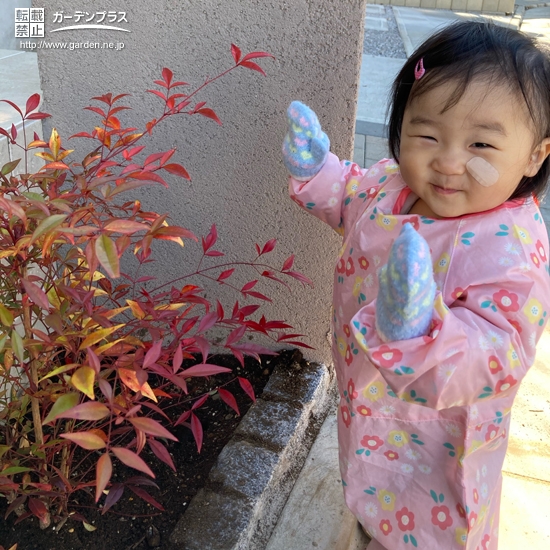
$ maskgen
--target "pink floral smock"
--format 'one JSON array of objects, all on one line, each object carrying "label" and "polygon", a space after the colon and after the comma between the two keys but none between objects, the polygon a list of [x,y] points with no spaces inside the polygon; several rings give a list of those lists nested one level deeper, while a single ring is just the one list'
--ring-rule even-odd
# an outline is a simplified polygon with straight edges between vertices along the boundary
[{"label": "pink floral smock", "polygon": [[[368,548],[440,550],[497,548],[503,461],[507,446],[511,407],[521,380],[534,362],[537,341],[544,329],[550,309],[550,284],[547,231],[534,200],[510,201],[493,210],[451,219],[433,219],[407,213],[416,199],[403,180],[396,162],[384,159],[366,171],[331,154],[320,173],[307,183],[290,179],[290,193],[294,201],[344,235],[335,271],[332,328],[334,357],[340,396],[338,419],[341,475],[347,504],[374,540]],[[430,244],[437,290],[431,329],[427,336],[396,342],[383,343],[374,328],[375,302],[378,290],[377,270],[386,263],[391,245],[405,222],[410,222]]]}]

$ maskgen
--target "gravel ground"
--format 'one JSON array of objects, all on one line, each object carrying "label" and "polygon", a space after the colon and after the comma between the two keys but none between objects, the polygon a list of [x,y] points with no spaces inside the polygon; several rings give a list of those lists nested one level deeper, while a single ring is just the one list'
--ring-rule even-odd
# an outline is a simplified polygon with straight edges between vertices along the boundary
[{"label": "gravel ground", "polygon": [[388,31],[381,31],[365,29],[363,53],[370,55],[381,57],[401,58],[406,59],[407,57],[403,44],[391,6],[384,6],[385,10],[385,15],[389,29]]}]

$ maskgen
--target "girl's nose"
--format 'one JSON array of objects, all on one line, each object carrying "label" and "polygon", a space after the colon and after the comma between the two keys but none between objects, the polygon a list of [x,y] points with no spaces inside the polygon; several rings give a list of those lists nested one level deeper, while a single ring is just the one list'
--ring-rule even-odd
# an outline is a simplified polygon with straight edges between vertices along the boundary
[{"label": "girl's nose", "polygon": [[442,174],[448,176],[464,174],[466,169],[465,167],[466,159],[458,152],[447,149],[441,151],[436,154],[431,163],[433,169]]}]

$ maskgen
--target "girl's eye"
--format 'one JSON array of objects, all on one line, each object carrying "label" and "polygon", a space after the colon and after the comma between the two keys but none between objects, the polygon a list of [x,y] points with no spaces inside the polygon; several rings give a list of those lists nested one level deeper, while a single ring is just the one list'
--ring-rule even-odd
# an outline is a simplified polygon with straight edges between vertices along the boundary
[{"label": "girl's eye", "polygon": [[435,141],[437,140],[433,137],[431,136],[427,136],[423,135],[422,136],[418,136],[424,139]]},{"label": "girl's eye", "polygon": [[485,143],[481,142],[477,142],[473,144],[472,143],[472,147],[477,148],[490,148],[491,146],[492,145]]}]

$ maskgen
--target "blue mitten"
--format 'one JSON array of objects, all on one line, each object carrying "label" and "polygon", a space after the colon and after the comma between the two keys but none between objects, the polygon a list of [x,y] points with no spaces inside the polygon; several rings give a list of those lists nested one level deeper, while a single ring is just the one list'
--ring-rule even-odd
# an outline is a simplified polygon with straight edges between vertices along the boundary
[{"label": "blue mitten", "polygon": [[410,224],[406,223],[392,246],[387,264],[380,269],[379,276],[379,289],[376,306],[376,328],[381,338],[385,341],[393,341],[411,339],[428,333],[430,327],[436,287],[433,275],[433,268],[428,244],[425,240]]},{"label": "blue mitten", "polygon": [[299,101],[293,101],[287,111],[289,130],[284,140],[283,147],[283,156],[285,165],[290,174],[297,179],[306,181],[310,179],[320,171],[326,160],[330,145],[329,138],[322,130],[315,112]]}]

